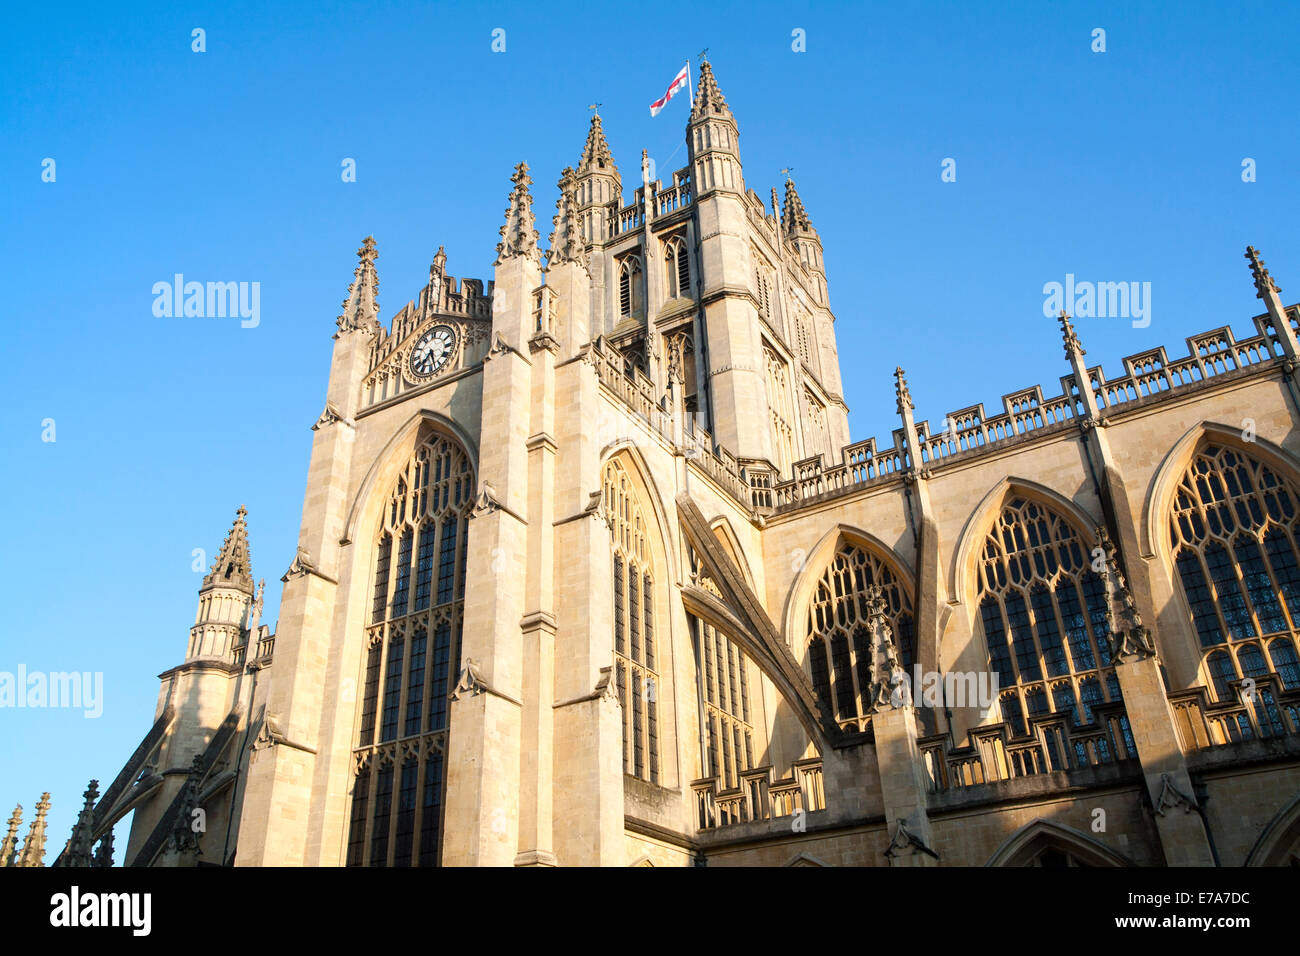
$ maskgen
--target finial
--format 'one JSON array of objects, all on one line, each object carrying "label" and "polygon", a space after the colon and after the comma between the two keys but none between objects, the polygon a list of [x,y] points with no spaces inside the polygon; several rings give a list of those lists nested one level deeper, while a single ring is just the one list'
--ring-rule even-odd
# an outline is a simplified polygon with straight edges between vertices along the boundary
[{"label": "finial", "polygon": [[1058,317],[1062,332],[1066,357],[1069,358],[1076,353],[1080,356],[1086,355],[1071,323],[1071,318],[1065,310],[1061,310]]},{"label": "finial", "polygon": [[1257,298],[1265,299],[1270,291],[1275,294],[1282,292],[1274,281],[1260,256],[1259,251],[1248,245],[1245,256],[1249,261],[1252,274],[1257,292]]},{"label": "finial", "polygon": [[707,56],[709,48],[706,47],[697,54],[697,58],[701,60],[703,64],[708,62]]},{"label": "finial", "polygon": [[914,406],[906,380],[904,370],[900,367],[896,367],[894,374],[896,385],[897,413],[902,414],[905,407],[910,410],[914,408]]}]

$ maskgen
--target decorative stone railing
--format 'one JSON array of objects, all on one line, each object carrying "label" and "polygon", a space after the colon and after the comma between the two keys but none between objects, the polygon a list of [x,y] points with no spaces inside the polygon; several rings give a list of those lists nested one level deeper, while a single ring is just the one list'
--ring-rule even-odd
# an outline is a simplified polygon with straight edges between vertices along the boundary
[{"label": "decorative stone railing", "polygon": [[705,830],[790,816],[799,810],[810,812],[826,808],[821,759],[814,758],[795,762],[790,777],[776,781],[771,765],[740,772],[738,786],[730,790],[722,790],[716,777],[693,781],[691,786],[696,799],[698,830]]},{"label": "decorative stone railing", "polygon": [[1221,702],[1212,700],[1206,688],[1200,687],[1170,695],[1169,700],[1174,712],[1176,726],[1184,750],[1190,751],[1231,744],[1247,740],[1272,738],[1300,734],[1300,689],[1286,690],[1276,674],[1254,679],[1253,685],[1244,685],[1243,681],[1232,681],[1233,700]]},{"label": "decorative stone railing", "polygon": [[[658,180],[650,184],[651,198],[650,206],[654,217],[661,217],[689,206],[693,200],[690,166],[673,172],[671,185],[664,188]],[[646,187],[642,186],[634,190],[632,203],[621,206],[621,199],[616,198],[605,205],[606,233],[610,239],[641,228],[645,223],[645,197]]]},{"label": "decorative stone railing", "polygon": [[[602,385],[651,430],[671,443],[676,441],[673,416],[666,406],[667,400],[657,398],[654,383],[637,367],[630,368],[617,350],[606,346],[602,337],[583,349],[583,359],[593,366]],[[735,457],[716,444],[708,432],[695,426],[691,416],[687,416],[681,435],[687,459],[716,483],[748,512],[751,506],[751,490],[746,476]]]},{"label": "decorative stone railing", "polygon": [[[1163,347],[1123,358],[1124,375],[1109,381],[1100,366],[1087,370],[1101,419],[1138,401],[1159,400],[1186,387],[1230,373],[1273,365],[1283,353],[1268,315],[1252,317],[1258,334],[1238,342],[1228,326],[1186,338],[1188,355],[1170,362]],[[934,469],[1022,437],[1065,427],[1085,416],[1085,406],[1073,374],[1061,377],[1061,394],[1048,398],[1038,384],[1002,396],[1002,412],[989,418],[982,403],[949,413],[939,432],[933,432],[928,421],[916,423],[920,460],[917,468]],[[877,452],[873,439],[844,447],[842,464],[825,467],[819,458],[797,463],[792,477],[775,485],[751,489],[751,506],[757,511],[781,513],[816,499],[848,493],[863,486],[896,476],[913,465],[901,428],[893,432],[893,448]],[[1300,331],[1300,305],[1286,307],[1292,327]]]},{"label": "decorative stone railing", "polygon": [[1006,725],[981,726],[970,731],[967,746],[953,748],[946,734],[921,739],[918,743],[932,793],[961,789],[981,784],[1051,772],[1066,771],[1114,763],[1119,760],[1135,759],[1137,755],[1122,703],[1094,704],[1094,723],[1077,727],[1067,715],[1055,713],[1030,718],[1030,735],[1012,738]]}]

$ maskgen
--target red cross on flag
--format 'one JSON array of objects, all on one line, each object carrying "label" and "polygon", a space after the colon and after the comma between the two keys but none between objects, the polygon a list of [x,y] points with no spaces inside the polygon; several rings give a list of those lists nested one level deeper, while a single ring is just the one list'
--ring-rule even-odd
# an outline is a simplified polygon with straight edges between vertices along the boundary
[{"label": "red cross on flag", "polygon": [[656,116],[679,91],[687,86],[689,75],[689,63],[686,63],[675,77],[662,97],[650,105],[651,117]]}]

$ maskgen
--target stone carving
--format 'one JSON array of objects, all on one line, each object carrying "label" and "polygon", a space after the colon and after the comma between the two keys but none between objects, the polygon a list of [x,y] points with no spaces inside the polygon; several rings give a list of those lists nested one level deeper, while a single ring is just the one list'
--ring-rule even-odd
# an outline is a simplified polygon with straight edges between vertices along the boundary
[{"label": "stone carving", "polygon": [[1183,808],[1184,814],[1196,809],[1198,805],[1195,799],[1177,788],[1170,773],[1166,772],[1161,774],[1161,789],[1153,809],[1154,815],[1163,816],[1166,811],[1179,806]]},{"label": "stone carving", "polygon": [[899,820],[889,847],[885,851],[884,855],[891,859],[901,856],[906,852],[910,855],[914,855],[918,852],[922,852],[935,859],[939,859],[939,854],[931,848],[916,834],[910,830],[905,818]]}]

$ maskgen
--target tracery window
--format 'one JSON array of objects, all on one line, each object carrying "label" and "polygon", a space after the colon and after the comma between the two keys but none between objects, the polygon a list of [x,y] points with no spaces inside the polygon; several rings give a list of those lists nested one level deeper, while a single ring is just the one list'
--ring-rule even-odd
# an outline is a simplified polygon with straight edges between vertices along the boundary
[{"label": "tracery window", "polygon": [[805,415],[808,426],[806,438],[809,452],[821,453],[830,451],[830,442],[826,419],[825,407],[812,393],[810,389],[804,388]]},{"label": "tracery window", "polygon": [[668,285],[668,298],[686,297],[691,295],[689,258],[686,243],[683,237],[678,236],[669,240],[665,245],[665,262]]},{"label": "tracery window", "polygon": [[644,303],[643,274],[640,258],[635,255],[628,255],[621,261],[619,269],[619,299],[621,316],[634,316],[644,311],[645,307]]},{"label": "tracery window", "polygon": [[771,348],[765,347],[767,396],[770,410],[770,423],[778,469],[783,475],[790,473],[793,461],[793,443],[792,409],[787,365]]},{"label": "tracery window", "polygon": [[701,778],[718,777],[720,790],[732,790],[740,785],[740,774],[754,766],[754,736],[750,707],[747,659],[741,648],[706,621],[691,615],[690,622],[699,694],[703,706],[700,717],[704,748],[701,755],[702,767]]},{"label": "tracery window", "polygon": [[[1095,706],[1122,699],[1110,652],[1107,589],[1102,578],[1091,570],[1091,553],[1080,532],[1064,518],[1036,501],[1017,497],[1007,503],[986,537],[977,569],[979,620],[989,654],[990,666],[998,678],[1002,716],[1014,739],[1035,735],[1029,718],[1064,713],[1078,726],[1096,723]],[[1046,738],[1047,765],[1039,763],[1032,769],[1066,769],[1072,762],[1080,766],[1137,754],[1126,715],[1118,718],[1112,731],[1120,740],[1096,740],[1091,754],[1081,741],[1070,755],[1058,737]]]},{"label": "tracery window", "polygon": [[359,729],[353,756],[356,764],[346,862],[348,866],[438,866],[445,790],[445,752],[448,727],[448,694],[458,668],[464,596],[468,517],[474,484],[473,469],[461,445],[435,432],[420,443],[397,481],[384,510],[376,548],[375,572],[363,672]]},{"label": "tracery window", "polygon": [[[1249,678],[1260,682],[1252,698],[1261,735],[1269,736],[1285,732],[1273,691],[1262,680],[1275,674],[1284,691],[1300,689],[1300,663],[1295,644],[1300,616],[1300,570],[1296,549],[1298,491],[1295,485],[1241,450],[1209,444],[1196,454],[1176,489],[1170,521],[1171,546],[1174,562],[1202,650],[1202,663],[1208,684],[1218,702],[1236,702],[1235,682]],[[1241,715],[1241,736],[1253,735],[1249,721]]]},{"label": "tracery window", "polygon": [[616,458],[606,463],[603,475],[604,500],[613,526],[613,612],[616,691],[622,708],[624,773],[658,784],[660,776],[658,712],[659,681],[655,618],[656,591],[646,522],[631,478]]},{"label": "tracery window", "polygon": [[828,703],[839,724],[848,731],[865,731],[869,725],[871,642],[867,592],[873,585],[881,588],[885,602],[886,614],[904,669],[911,678],[914,655],[914,615],[909,591],[887,564],[869,550],[843,541],[816,587],[809,609],[808,642],[808,664],[816,694]]}]

